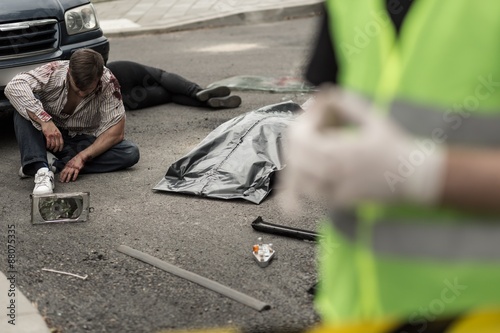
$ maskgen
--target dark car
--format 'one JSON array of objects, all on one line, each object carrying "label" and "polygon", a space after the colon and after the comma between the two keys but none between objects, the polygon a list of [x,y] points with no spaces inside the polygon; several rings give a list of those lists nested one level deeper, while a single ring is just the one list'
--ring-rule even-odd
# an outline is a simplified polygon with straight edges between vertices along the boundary
[{"label": "dark car", "polygon": [[99,25],[93,5],[87,0],[45,0],[41,1],[25,0],[0,0],[0,115],[6,111],[13,109],[4,94],[4,89],[6,85],[16,74],[33,69],[47,62],[69,59],[72,53],[78,48],[90,48],[102,54],[103,58],[107,62],[109,51],[109,43]]}]

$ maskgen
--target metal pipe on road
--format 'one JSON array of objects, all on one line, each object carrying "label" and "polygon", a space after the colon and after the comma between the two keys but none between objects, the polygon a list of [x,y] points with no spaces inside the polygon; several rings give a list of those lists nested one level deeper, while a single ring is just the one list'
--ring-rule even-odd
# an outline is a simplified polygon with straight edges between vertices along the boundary
[{"label": "metal pipe on road", "polygon": [[121,244],[117,249],[118,251],[161,269],[177,276],[198,284],[206,288],[216,292],[259,311],[267,310],[271,308],[270,304],[265,303],[214,281],[178,267],[161,260],[150,255]]}]

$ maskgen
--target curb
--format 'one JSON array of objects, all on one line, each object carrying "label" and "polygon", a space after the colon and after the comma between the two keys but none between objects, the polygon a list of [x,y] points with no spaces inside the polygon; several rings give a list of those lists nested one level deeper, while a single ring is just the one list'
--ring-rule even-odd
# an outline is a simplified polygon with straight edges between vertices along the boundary
[{"label": "curb", "polygon": [[[37,309],[17,287],[17,286],[14,282],[14,288],[7,278],[5,274],[0,271],[0,284],[1,290],[0,299],[0,304],[3,309],[0,324],[0,332],[5,333],[51,333],[45,321]],[[13,312],[9,310],[8,305],[13,307]],[[9,317],[9,311],[13,316],[14,317]],[[12,321],[9,324],[9,319]]]},{"label": "curb", "polygon": [[259,10],[250,12],[247,11],[243,12],[231,13],[225,16],[221,15],[210,15],[204,18],[198,18],[165,25],[161,25],[153,27],[123,28],[118,31],[104,31],[105,37],[123,37],[147,34],[156,34],[181,31],[208,28],[215,28],[227,26],[232,26],[270,22],[320,15],[323,11],[323,2],[315,3],[291,7],[272,9]]}]

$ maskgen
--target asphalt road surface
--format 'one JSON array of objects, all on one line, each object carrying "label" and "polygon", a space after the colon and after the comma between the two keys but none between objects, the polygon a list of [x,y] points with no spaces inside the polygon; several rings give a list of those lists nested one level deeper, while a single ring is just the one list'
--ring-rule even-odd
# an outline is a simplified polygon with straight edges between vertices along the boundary
[{"label": "asphalt road surface", "polygon": [[[300,331],[317,323],[319,319],[313,307],[313,297],[306,292],[317,280],[314,243],[256,232],[251,227],[251,222],[259,216],[269,222],[315,231],[324,210],[313,204],[308,205],[299,216],[287,217],[279,204],[280,194],[274,193],[259,205],[243,201],[213,200],[192,196],[159,192],[151,190],[164,175],[169,165],[188,152],[216,127],[229,119],[260,107],[290,99],[300,104],[307,100],[308,95],[299,93],[240,92],[243,102],[238,109],[215,111],[170,104],[127,113],[126,137],[141,146],[141,161],[133,168],[119,172],[95,175],[82,175],[76,182],[67,184],[56,183],[56,192],[72,192],[89,191],[91,204],[94,209],[88,222],[75,224],[30,225],[30,195],[34,181],[18,179],[19,155],[11,124],[4,119],[0,136],[0,234],[5,238],[8,224],[16,224],[18,272],[19,287],[38,308],[56,332],[157,332],[165,330],[194,329],[235,326],[247,332],[287,332]],[[146,36],[112,38],[110,60],[133,60],[179,74],[204,86],[221,79],[236,75],[287,76],[300,76],[313,38],[317,17],[273,23],[201,30]],[[120,253],[115,249],[122,244],[144,252],[182,268],[203,276],[270,304],[271,310],[259,312],[223,296]],[[266,268],[260,268],[252,258],[251,249],[259,236],[274,244],[277,258]],[[90,276],[87,280],[45,272],[42,267]],[[0,261],[6,263],[6,241],[1,241]]]}]

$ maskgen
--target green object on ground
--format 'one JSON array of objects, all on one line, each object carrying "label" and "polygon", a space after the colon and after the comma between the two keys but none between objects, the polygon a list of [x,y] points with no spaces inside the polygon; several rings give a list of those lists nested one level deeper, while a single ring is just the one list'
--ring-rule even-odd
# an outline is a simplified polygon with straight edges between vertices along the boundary
[{"label": "green object on ground", "polygon": [[216,86],[225,86],[229,87],[233,90],[254,90],[259,91],[282,92],[301,92],[306,93],[314,91],[314,87],[299,78],[293,77],[269,77],[257,76],[244,75],[240,76],[233,76],[213,83],[208,86],[208,88]]}]

